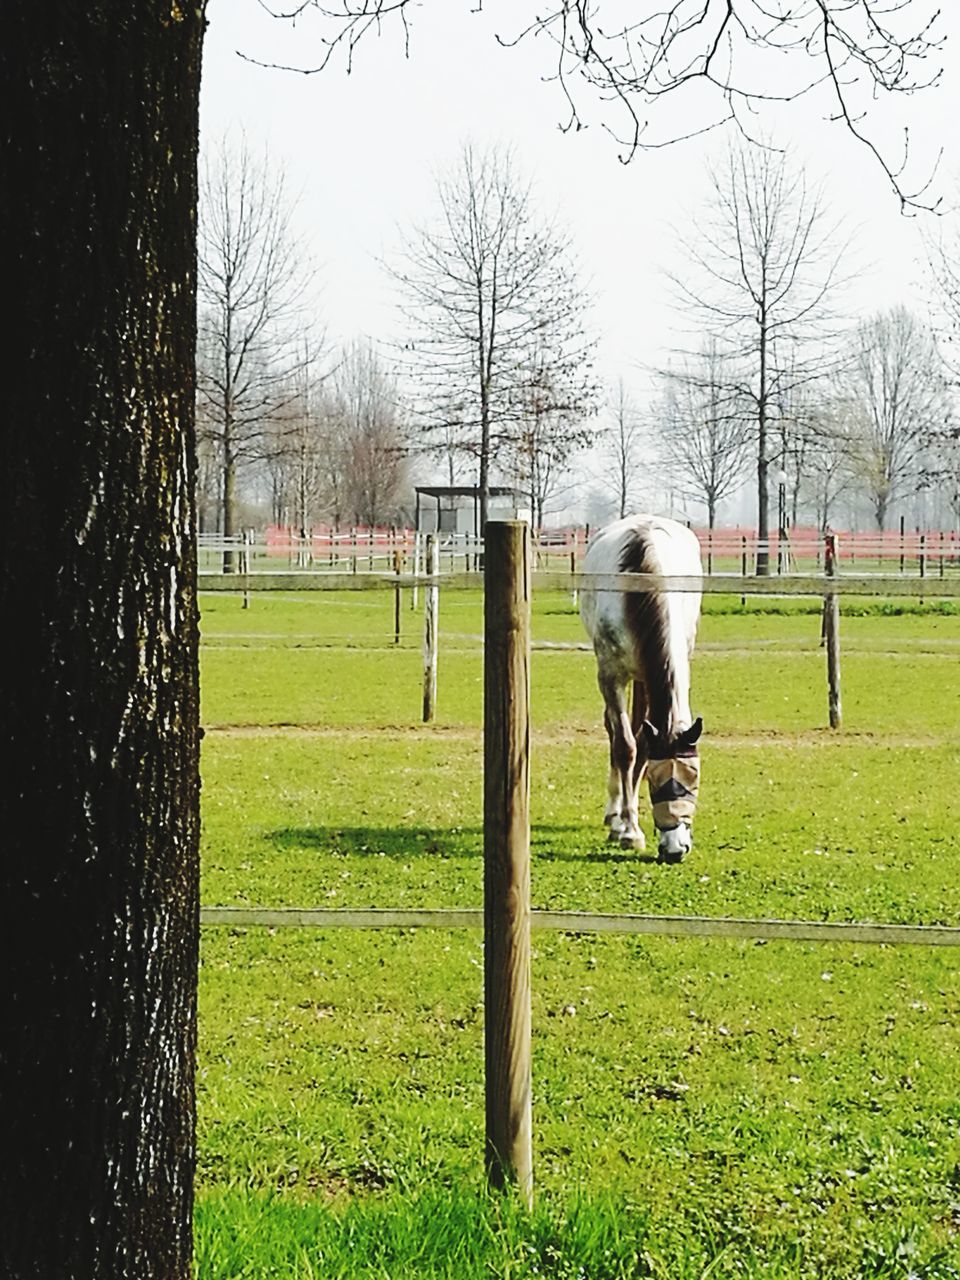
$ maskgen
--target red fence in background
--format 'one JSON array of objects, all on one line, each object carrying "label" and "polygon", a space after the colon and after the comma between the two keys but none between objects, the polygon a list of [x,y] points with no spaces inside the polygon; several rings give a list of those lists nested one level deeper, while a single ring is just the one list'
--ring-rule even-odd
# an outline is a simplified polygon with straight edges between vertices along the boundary
[{"label": "red fence in background", "polygon": [[335,528],[329,525],[320,524],[312,527],[304,533],[295,528],[269,525],[266,530],[266,545],[268,554],[287,555],[294,554],[306,548],[321,553],[339,546],[372,548],[384,551],[413,545],[414,530],[384,526],[356,526]]},{"label": "red fence in background", "polygon": [[[888,572],[904,571],[937,561],[955,565],[960,554],[960,540],[955,530],[922,529],[881,531],[830,531],[837,536],[838,560],[847,567],[882,568]],[[783,539],[774,530],[767,541],[771,562],[782,563],[783,572],[798,567],[821,566],[825,534],[812,526],[795,526],[786,530]],[[737,560],[741,563],[745,554],[749,565],[759,547],[756,531],[752,526],[709,530],[693,529],[700,541],[708,572],[713,566],[711,562]]]},{"label": "red fence in background", "polygon": [[[889,572],[906,571],[937,562],[955,566],[960,556],[960,538],[956,530],[918,529],[845,532],[836,530],[839,561],[849,567],[882,568]],[[302,534],[298,529],[271,525],[266,530],[266,552],[272,556],[330,558],[345,553],[388,555],[396,550],[412,554],[416,534],[412,529],[383,526],[334,527],[320,523]],[[748,526],[708,529],[691,526],[700,540],[706,570],[734,570],[750,572],[759,546],[756,530]],[[809,569],[822,563],[823,533],[812,526],[793,526],[782,539],[773,531],[766,542],[771,563],[785,572],[795,568]],[[541,529],[535,543],[541,554],[573,554],[578,560],[586,546],[590,531],[589,525]]]}]

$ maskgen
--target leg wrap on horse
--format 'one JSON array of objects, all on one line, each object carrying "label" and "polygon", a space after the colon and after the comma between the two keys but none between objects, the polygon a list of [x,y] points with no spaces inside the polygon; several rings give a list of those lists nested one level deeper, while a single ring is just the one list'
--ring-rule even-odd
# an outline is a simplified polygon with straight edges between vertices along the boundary
[{"label": "leg wrap on horse", "polygon": [[690,755],[658,760],[649,760],[647,768],[647,774],[654,820],[657,828],[663,830],[675,827],[682,822],[688,825],[692,824],[696,808],[700,774],[700,761],[698,755]]}]

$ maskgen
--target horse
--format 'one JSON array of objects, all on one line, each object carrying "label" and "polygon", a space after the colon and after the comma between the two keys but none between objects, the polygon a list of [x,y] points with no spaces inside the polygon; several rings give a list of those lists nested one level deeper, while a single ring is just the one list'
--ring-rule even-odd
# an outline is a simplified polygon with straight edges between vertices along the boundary
[{"label": "horse", "polygon": [[[643,850],[646,842],[639,824],[638,790],[643,776],[647,777],[655,825],[659,831],[658,862],[680,863],[692,847],[692,824],[698,795],[700,764],[697,746],[702,730],[702,718],[692,719],[689,702],[690,668],[700,611],[701,591],[625,591],[588,585],[580,592],[580,614],[596,654],[598,683],[605,703],[604,721],[610,743],[610,769],[605,817],[610,839],[625,849]],[[582,566],[584,574],[652,573],[700,578],[702,571],[698,539],[687,527],[667,518],[638,513],[602,528],[590,541]],[[627,709],[627,687],[633,682],[632,718]]]}]

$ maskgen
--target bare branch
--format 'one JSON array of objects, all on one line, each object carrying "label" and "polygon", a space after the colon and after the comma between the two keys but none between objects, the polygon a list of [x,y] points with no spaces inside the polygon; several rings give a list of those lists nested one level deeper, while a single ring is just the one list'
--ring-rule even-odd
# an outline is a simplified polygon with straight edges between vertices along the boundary
[{"label": "bare branch", "polygon": [[[672,0],[664,5],[624,0],[556,0],[532,16],[517,18],[514,32],[495,37],[506,49],[528,41],[545,43],[550,52],[546,80],[557,83],[568,113],[563,130],[579,130],[587,124],[583,97],[597,101],[602,127],[620,143],[625,163],[639,150],[654,149],[707,132],[733,120],[746,138],[753,138],[752,119],[764,104],[791,102],[823,94],[825,118],[839,121],[878,160],[903,208],[931,207],[924,202],[937,168],[918,184],[906,185],[909,133],[905,128],[903,154],[895,161],[866,128],[876,100],[910,96],[937,83],[942,73],[939,13],[935,0]],[[316,20],[323,56],[312,65],[284,67],[310,75],[323,69],[341,52],[349,73],[358,43],[371,31],[379,35],[391,19],[401,24],[405,51],[409,51],[412,0],[343,0],[338,4],[301,0],[282,12],[260,2],[271,13],[294,24],[308,14]],[[678,129],[678,112],[693,108],[695,124]]]}]

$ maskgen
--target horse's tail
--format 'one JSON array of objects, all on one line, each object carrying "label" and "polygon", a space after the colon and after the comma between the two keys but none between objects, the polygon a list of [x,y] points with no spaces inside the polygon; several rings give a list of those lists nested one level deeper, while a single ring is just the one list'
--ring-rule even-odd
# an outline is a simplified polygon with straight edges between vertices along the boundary
[{"label": "horse's tail", "polygon": [[[670,619],[663,592],[654,590],[626,592],[624,599],[624,618],[636,652],[646,695],[647,715],[658,730],[666,735],[670,733],[676,676],[669,638]],[[649,530],[635,526],[627,535],[622,545],[619,562],[619,572],[654,574],[662,571]]]}]

